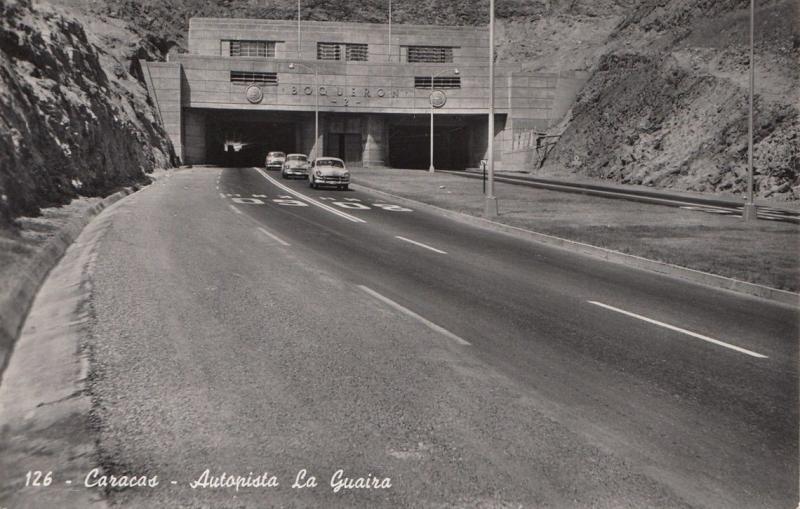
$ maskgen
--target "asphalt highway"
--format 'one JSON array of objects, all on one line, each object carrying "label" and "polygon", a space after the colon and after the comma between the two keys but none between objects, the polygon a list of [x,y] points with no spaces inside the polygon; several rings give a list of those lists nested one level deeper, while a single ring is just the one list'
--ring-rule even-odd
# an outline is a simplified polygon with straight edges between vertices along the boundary
[{"label": "asphalt highway", "polygon": [[[160,476],[159,488],[111,490],[112,502],[128,507],[399,507],[796,507],[798,500],[798,310],[615,265],[459,223],[359,192],[317,189],[257,168],[199,168],[178,171],[120,204],[98,248],[93,274],[92,379],[101,454],[107,472]],[[268,471],[280,481],[278,488],[191,488],[205,470],[236,475]],[[391,478],[391,488],[333,490],[330,480],[339,468],[345,476]],[[291,488],[301,468],[320,481],[317,488]]]}]

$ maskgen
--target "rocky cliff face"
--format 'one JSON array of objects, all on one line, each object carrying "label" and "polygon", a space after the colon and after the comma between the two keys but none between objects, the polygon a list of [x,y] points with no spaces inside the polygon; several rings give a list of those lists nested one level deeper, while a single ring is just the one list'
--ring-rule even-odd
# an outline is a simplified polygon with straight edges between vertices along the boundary
[{"label": "rocky cliff face", "polygon": [[[748,2],[741,0],[645,0],[630,10],[610,36],[589,81],[573,109],[571,121],[539,172],[562,177],[577,174],[622,182],[693,191],[741,194],[745,190],[747,170]],[[793,1],[759,2],[756,14],[756,90],[754,132],[754,161],[756,190],[759,196],[790,200],[800,199],[800,186],[798,72],[800,57],[800,37],[797,31],[797,4]]]},{"label": "rocky cliff face", "polygon": [[23,214],[37,214],[39,207],[64,203],[79,195],[101,195],[120,187],[145,180],[146,173],[157,167],[169,167],[177,161],[141,84],[129,72],[129,63],[110,54],[94,35],[88,35],[78,20],[47,4],[34,4],[29,0],[0,0],[0,189],[0,225],[8,225],[13,217]]}]

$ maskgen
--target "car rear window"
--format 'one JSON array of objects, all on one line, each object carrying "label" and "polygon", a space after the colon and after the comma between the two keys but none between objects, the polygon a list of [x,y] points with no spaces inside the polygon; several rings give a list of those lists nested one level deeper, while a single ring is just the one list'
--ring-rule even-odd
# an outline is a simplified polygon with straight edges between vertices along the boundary
[{"label": "car rear window", "polygon": [[343,162],[338,160],[332,159],[321,159],[317,161],[316,165],[319,166],[329,166],[343,168],[344,166]]},{"label": "car rear window", "polygon": [[307,161],[307,157],[304,155],[292,155],[288,157],[287,160],[292,161]]},{"label": "car rear window", "polygon": [[285,157],[285,153],[281,152],[270,152],[268,155],[268,157]]}]

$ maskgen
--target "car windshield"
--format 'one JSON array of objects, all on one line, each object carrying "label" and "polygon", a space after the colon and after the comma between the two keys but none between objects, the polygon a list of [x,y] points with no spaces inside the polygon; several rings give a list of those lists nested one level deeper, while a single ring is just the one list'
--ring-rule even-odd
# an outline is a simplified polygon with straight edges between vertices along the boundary
[{"label": "car windshield", "polygon": [[300,161],[304,162],[307,161],[307,157],[304,155],[291,155],[286,159],[289,161]]},{"label": "car windshield", "polygon": [[270,152],[268,155],[268,157],[285,157],[285,153],[281,152]]},{"label": "car windshield", "polygon": [[344,165],[342,161],[334,159],[319,159],[321,160],[317,160],[316,165],[319,166],[329,166],[333,167],[344,168]]}]

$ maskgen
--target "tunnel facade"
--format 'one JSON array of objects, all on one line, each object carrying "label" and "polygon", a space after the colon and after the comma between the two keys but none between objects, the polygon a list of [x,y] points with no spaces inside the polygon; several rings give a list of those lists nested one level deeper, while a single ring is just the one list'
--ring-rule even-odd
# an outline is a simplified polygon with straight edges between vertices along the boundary
[{"label": "tunnel facade", "polygon": [[[161,121],[184,164],[261,165],[268,151],[297,152],[317,156],[339,156],[352,166],[427,168],[431,162],[431,131],[433,140],[433,163],[437,168],[458,169],[477,166],[486,157],[488,142],[488,32],[481,28],[375,24],[196,18],[190,21],[189,53],[171,56],[168,62],[142,62],[143,74]],[[536,138],[564,115],[585,77],[576,73],[548,74],[526,72],[513,65],[495,65],[495,163],[497,167],[524,165],[536,149]]]}]

